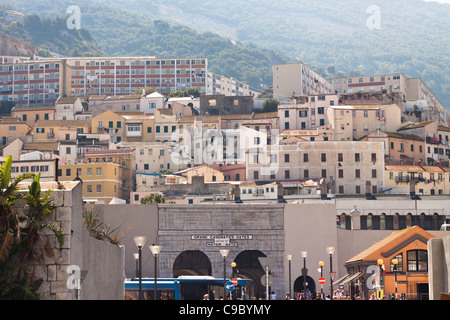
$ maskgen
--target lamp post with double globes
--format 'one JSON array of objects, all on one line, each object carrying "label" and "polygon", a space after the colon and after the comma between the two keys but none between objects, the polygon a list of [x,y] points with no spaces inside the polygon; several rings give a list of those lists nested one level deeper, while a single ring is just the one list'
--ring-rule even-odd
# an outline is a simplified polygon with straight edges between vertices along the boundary
[{"label": "lamp post with double globes", "polygon": [[289,299],[292,299],[291,284],[291,264],[293,257],[293,255],[291,254],[290,254],[286,255],[286,256],[288,260],[289,266],[289,292],[288,290],[289,294]]},{"label": "lamp post with double globes", "polygon": [[136,273],[135,277],[138,278],[139,276],[139,264],[138,266],[139,262],[139,253],[134,253],[133,255],[135,259],[136,265]]},{"label": "lamp post with double globes", "polygon": [[[383,274],[384,261],[382,259],[378,259],[377,262],[377,263],[379,267],[379,290],[380,294],[383,287],[383,281],[382,272]],[[381,299],[381,293],[380,296],[376,297],[379,299]]]},{"label": "lamp post with double globes", "polygon": [[[319,262],[320,272],[320,276],[322,279],[323,275],[323,270],[324,262],[322,261]],[[323,295],[323,285],[321,285],[321,296],[322,300],[324,298]]]},{"label": "lamp post with double globes", "polygon": [[226,259],[228,255],[230,250],[226,249],[222,249],[221,248],[220,253],[223,259],[224,267],[224,272],[223,287],[223,295],[224,301],[226,298]]},{"label": "lamp post with double globes", "polygon": [[137,247],[138,247],[139,265],[139,300],[141,300],[143,299],[142,292],[142,248],[147,240],[147,237],[145,236],[135,236],[134,239],[134,241]]},{"label": "lamp post with double globes", "polygon": [[335,252],[336,248],[337,247],[329,246],[327,248],[326,246],[326,251],[329,255],[330,259],[330,298],[333,299],[333,279],[332,274],[333,270],[332,257]]},{"label": "lamp post with double globes", "polygon": [[393,268],[395,280],[395,297],[397,300],[397,271],[398,271],[397,267],[398,263],[398,259],[393,258],[395,259],[392,260],[393,266]]},{"label": "lamp post with double globes", "polygon": [[149,248],[154,257],[154,300],[158,300],[157,291],[157,259],[162,247],[158,245],[154,245],[154,244],[150,246],[149,247]]},{"label": "lamp post with double globes", "polygon": [[300,252],[302,259],[303,257],[303,271],[302,269],[303,277],[303,289],[305,292],[305,299],[306,297],[306,277],[307,275],[306,260],[308,252],[309,251],[302,251]]}]

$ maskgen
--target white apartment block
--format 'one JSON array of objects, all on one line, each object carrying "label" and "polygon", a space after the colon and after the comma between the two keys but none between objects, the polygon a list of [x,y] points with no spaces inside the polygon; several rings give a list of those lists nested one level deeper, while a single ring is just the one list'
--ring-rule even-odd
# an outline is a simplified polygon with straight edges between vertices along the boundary
[{"label": "white apartment block", "polygon": [[322,77],[317,73],[302,63],[297,63],[293,64],[272,65],[273,79],[273,97],[280,101],[287,100],[293,96],[304,95],[313,95],[334,93],[334,91],[331,83]]},{"label": "white apartment block", "polygon": [[383,190],[384,186],[384,146],[382,142],[351,141],[311,141],[288,144],[279,144],[267,146],[266,150],[254,148],[248,151],[246,155],[246,181],[269,181],[283,184],[289,181],[306,181],[312,179],[318,181],[324,178],[333,194],[366,194],[366,181],[370,182],[372,193],[377,193]]},{"label": "white apartment block", "polygon": [[[152,87],[162,94],[166,95],[174,91],[192,88],[198,88],[202,93],[206,92],[206,80],[208,69],[208,60],[204,58],[177,58],[171,59],[157,58],[153,56],[139,56],[137,57],[73,57],[67,58],[67,64],[72,67],[71,80],[72,85],[71,90],[72,95],[77,96],[106,95],[124,95],[131,94],[138,90],[148,87]],[[45,57],[40,59],[45,61]]]},{"label": "white apartment block", "polygon": [[223,94],[227,96],[251,96],[256,97],[260,92],[253,89],[247,84],[232,78],[217,74],[216,73],[208,72],[207,79],[207,88],[206,95]]}]

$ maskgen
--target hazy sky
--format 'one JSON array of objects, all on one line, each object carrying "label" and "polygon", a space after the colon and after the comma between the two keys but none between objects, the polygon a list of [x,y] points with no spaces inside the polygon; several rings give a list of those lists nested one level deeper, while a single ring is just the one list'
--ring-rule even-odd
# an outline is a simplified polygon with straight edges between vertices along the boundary
[{"label": "hazy sky", "polygon": [[445,3],[450,4],[450,0],[422,0],[425,1],[433,1],[441,3]]}]

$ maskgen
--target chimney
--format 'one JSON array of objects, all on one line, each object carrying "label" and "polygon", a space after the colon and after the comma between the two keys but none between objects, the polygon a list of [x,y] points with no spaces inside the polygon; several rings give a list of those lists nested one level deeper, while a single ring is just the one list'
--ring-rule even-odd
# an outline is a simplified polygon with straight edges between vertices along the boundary
[{"label": "chimney", "polygon": [[376,198],[372,195],[371,190],[371,183],[370,181],[366,181],[365,188],[366,186],[366,199],[369,200],[376,200]]},{"label": "chimney", "polygon": [[324,178],[320,184],[321,196],[321,200],[327,200],[327,183]]},{"label": "chimney", "polygon": [[240,186],[235,186],[234,191],[234,199],[235,203],[242,203],[242,201],[240,197]]},{"label": "chimney", "polygon": [[282,184],[277,184],[278,188],[277,189],[277,201],[280,203],[286,203],[286,200],[284,198],[284,189]]},{"label": "chimney", "polygon": [[418,166],[422,168],[423,166],[422,160],[419,160],[418,162]]},{"label": "chimney", "polygon": [[415,190],[416,185],[416,181],[415,179],[411,179],[410,184],[410,199],[413,200],[421,200],[419,196],[416,195]]}]

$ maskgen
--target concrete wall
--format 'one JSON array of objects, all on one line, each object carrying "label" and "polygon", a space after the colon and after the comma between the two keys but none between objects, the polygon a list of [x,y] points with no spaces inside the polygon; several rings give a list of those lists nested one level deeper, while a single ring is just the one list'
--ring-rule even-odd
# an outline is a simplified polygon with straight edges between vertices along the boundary
[{"label": "concrete wall", "polygon": [[[335,204],[285,204],[285,254],[294,254],[291,267],[292,291],[295,279],[302,275],[301,270],[303,267],[303,260],[299,251],[308,251],[306,262],[306,267],[308,270],[308,276],[314,279],[316,289],[320,290],[320,285],[318,281],[320,274],[318,271],[320,261],[324,262],[323,274],[326,279],[326,283],[324,286],[324,293],[328,294],[330,263],[329,255],[326,251],[326,246],[333,246],[338,248],[333,257],[333,271],[337,271],[338,263],[337,257],[341,254],[337,236],[337,230],[335,221],[336,209]],[[284,257],[284,278],[285,292],[288,292],[289,285],[288,262],[286,257]]]},{"label": "concrete wall", "polygon": [[144,205],[138,204],[118,204],[114,205],[96,205],[95,207],[105,224],[109,225],[113,228],[118,227],[117,235],[124,249],[123,257],[124,261],[124,277],[131,278],[135,277],[136,273],[136,263],[133,254],[139,252],[133,240],[133,236],[147,236],[147,241],[142,251],[142,259],[143,277],[153,277],[154,271],[154,259],[150,251],[148,246],[154,243],[158,244],[158,208],[156,204],[148,204]]},{"label": "concrete wall", "polygon": [[[47,247],[45,259],[38,261],[32,261],[36,277],[45,279],[39,290],[42,300],[71,300],[80,299],[87,300],[98,299],[107,300],[124,299],[123,248],[90,237],[82,221],[82,207],[81,186],[80,182],[41,182],[41,190],[53,189],[51,197],[56,208],[49,217],[49,222],[54,222],[63,229],[64,245],[60,247],[53,233],[46,230],[43,235],[48,235],[51,247]],[[76,282],[71,281],[73,274],[68,269],[69,266],[78,266],[80,270],[86,270],[87,274],[79,290],[70,286]],[[26,191],[29,183],[22,183],[20,189]]]},{"label": "concrete wall", "polygon": [[427,244],[428,246],[429,279],[429,286],[430,300],[440,300],[440,293],[450,293],[450,276],[449,278],[450,270],[450,236],[446,236],[441,238],[430,239]]}]

